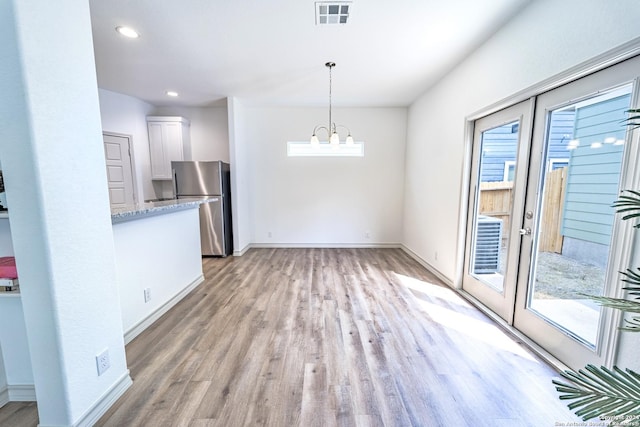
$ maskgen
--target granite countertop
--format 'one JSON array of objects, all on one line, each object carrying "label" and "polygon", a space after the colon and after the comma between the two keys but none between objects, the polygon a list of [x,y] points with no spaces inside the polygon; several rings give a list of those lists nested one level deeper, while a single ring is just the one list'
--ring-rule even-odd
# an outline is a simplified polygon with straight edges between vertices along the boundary
[{"label": "granite countertop", "polygon": [[111,209],[112,224],[168,213],[186,209],[198,208],[200,204],[207,203],[219,200],[219,197],[210,197],[208,198],[188,198],[174,199],[151,202],[147,202],[124,206]]}]

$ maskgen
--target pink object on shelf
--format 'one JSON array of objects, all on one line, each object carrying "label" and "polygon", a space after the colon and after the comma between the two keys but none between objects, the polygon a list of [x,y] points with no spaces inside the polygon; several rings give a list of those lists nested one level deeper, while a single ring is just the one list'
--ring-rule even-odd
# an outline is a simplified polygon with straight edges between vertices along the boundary
[{"label": "pink object on shelf", "polygon": [[0,278],[15,279],[17,278],[17,271],[15,261],[15,257],[0,257]]}]

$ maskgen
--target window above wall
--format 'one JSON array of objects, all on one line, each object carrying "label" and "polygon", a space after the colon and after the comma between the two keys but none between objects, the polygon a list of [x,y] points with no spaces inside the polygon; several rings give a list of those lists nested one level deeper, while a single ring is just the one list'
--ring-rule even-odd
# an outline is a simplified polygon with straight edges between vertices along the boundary
[{"label": "window above wall", "polygon": [[287,144],[287,157],[364,157],[364,142],[354,142],[350,144],[340,144],[334,145],[327,143],[313,144],[307,141],[303,142],[289,141]]}]

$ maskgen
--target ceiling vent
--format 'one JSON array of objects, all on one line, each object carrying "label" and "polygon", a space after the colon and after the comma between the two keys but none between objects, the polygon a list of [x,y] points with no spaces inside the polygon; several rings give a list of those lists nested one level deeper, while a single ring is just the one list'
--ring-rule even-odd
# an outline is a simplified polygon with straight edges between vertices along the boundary
[{"label": "ceiling vent", "polygon": [[351,7],[351,2],[316,2],[316,25],[339,24],[346,24],[348,20]]}]

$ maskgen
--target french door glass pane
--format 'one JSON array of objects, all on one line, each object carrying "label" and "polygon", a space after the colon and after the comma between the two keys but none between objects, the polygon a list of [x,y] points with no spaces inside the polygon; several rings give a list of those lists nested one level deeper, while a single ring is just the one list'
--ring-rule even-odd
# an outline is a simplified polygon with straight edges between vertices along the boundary
[{"label": "french door glass pane", "polygon": [[513,184],[515,173],[518,144],[519,122],[515,121],[482,132],[481,143],[481,151],[478,184],[476,191],[473,226],[474,230],[469,274],[481,282],[501,293],[504,289],[504,278],[508,243],[513,199]]},{"label": "french door glass pane", "polygon": [[631,87],[625,87],[583,100],[549,112],[543,163],[543,182],[541,186],[533,259],[531,266],[527,307],[546,320],[590,347],[595,348],[600,317],[600,307],[583,294],[603,295],[615,211],[611,206],[618,196],[625,135],[625,111],[629,108]]}]

